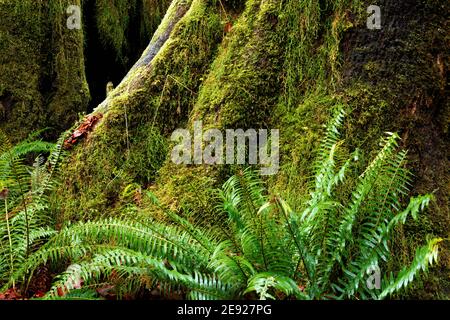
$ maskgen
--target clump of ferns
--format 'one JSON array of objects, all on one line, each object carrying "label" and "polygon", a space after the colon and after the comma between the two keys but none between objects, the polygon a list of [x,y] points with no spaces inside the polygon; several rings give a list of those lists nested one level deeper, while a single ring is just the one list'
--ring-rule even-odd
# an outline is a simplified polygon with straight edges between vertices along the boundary
[{"label": "clump of ferns", "polygon": [[[0,219],[0,286],[6,283],[16,289],[16,281],[14,281],[13,275],[35,249],[39,247],[45,239],[55,234],[48,208],[49,204],[48,197],[49,193],[56,186],[56,176],[63,153],[62,148],[63,138],[61,137],[56,144],[42,141],[36,139],[40,132],[33,133],[30,137],[14,146],[10,142],[8,138],[4,133],[0,131],[0,209],[3,213]],[[48,155],[46,161],[39,155],[31,166],[27,164],[27,157],[37,154],[42,154]]]},{"label": "clump of ferns", "polygon": [[[73,263],[55,282],[47,297],[52,298],[75,289],[91,288],[118,277],[138,287],[148,283],[148,278],[164,290],[182,290],[191,299],[279,298],[314,299],[382,299],[405,288],[424,271],[437,260],[439,238],[429,239],[426,244],[418,249],[411,263],[402,267],[395,276],[391,271],[381,274],[394,254],[391,244],[396,228],[404,224],[408,217],[416,218],[428,205],[432,199],[431,195],[413,196],[405,206],[400,200],[407,197],[410,174],[405,167],[406,151],[398,151],[398,135],[390,133],[382,139],[380,151],[359,176],[349,197],[338,197],[339,186],[345,181],[347,171],[358,158],[357,151],[339,165],[335,159],[340,137],[339,131],[344,119],[344,111],[340,110],[328,125],[315,165],[315,177],[309,200],[301,211],[295,213],[283,199],[268,195],[261,180],[249,168],[230,178],[219,192],[218,211],[228,216],[225,225],[219,221],[207,229],[163,207],[172,223],[141,218],[135,220],[110,218],[106,220],[82,222],[64,228],[37,251],[33,253],[15,274],[15,279],[21,278],[42,263],[69,258]],[[380,286],[368,286],[368,278],[375,270],[380,273]],[[157,199],[148,193],[154,204],[161,207]]]}]

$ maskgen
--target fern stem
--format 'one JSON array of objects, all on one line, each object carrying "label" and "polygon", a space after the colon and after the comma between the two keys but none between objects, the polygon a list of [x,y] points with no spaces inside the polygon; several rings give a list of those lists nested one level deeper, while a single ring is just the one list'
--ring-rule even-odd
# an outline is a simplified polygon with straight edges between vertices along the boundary
[{"label": "fern stem", "polygon": [[7,197],[5,197],[5,215],[7,226],[7,230],[9,243],[10,259],[11,268],[10,272],[12,280],[13,289],[15,289],[15,282],[13,276],[12,278],[12,274],[14,273],[13,252],[12,254],[12,241],[10,227],[9,221],[8,210]]},{"label": "fern stem", "polygon": [[286,213],[280,203],[280,200],[277,198],[275,198],[277,205],[283,214],[285,218],[289,231],[290,234],[294,241],[298,251],[299,251],[300,257],[299,261],[297,262],[296,267],[294,271],[294,276],[298,269],[300,264],[301,261],[305,267],[305,270],[310,281],[312,280],[310,270],[309,272],[308,266],[305,262],[302,248],[300,244],[298,241],[296,234],[295,234],[289,219]]},{"label": "fern stem", "polygon": [[24,206],[24,210],[26,227],[26,252],[25,256],[28,257],[29,251],[29,233],[30,235],[29,227],[29,223],[27,206],[24,195],[25,192],[24,192],[20,178],[16,170],[15,166],[13,162],[13,158],[10,153],[11,164],[11,168],[14,175],[20,190],[21,198]]},{"label": "fern stem", "polygon": [[[246,282],[247,280],[248,282],[248,277],[238,260],[232,255],[230,254],[229,256],[227,253],[227,255],[235,264],[237,266],[244,277]],[[221,227],[221,230],[228,239],[232,244],[235,250],[238,251],[239,249],[239,245],[236,243],[235,238],[234,238],[225,230],[226,229]]]},{"label": "fern stem", "polygon": [[[399,162],[398,166],[396,166],[394,174],[393,174],[389,184],[389,187],[385,194],[382,204],[380,207],[382,209],[385,207],[387,200],[388,197],[391,192],[391,190],[394,191],[392,188],[393,185],[396,180],[397,175],[400,169],[401,164],[403,163],[406,157],[406,152],[401,156],[401,160]],[[379,214],[376,222],[375,229],[377,229],[379,225],[381,216],[381,214]]]}]

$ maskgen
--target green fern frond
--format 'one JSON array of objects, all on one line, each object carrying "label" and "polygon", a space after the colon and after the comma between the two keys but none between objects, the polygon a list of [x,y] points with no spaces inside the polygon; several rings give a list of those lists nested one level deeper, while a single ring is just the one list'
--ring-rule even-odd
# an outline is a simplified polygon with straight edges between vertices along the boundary
[{"label": "green fern frond", "polygon": [[401,290],[409,286],[411,283],[418,275],[420,271],[426,272],[429,266],[434,264],[437,260],[438,256],[439,243],[444,240],[440,238],[433,238],[424,246],[417,249],[416,254],[413,261],[409,267],[403,268],[395,278],[391,277],[390,279],[386,280],[383,286],[384,288],[378,298],[383,299],[389,295],[393,293]]},{"label": "green fern frond", "polygon": [[[9,228],[0,220],[0,274],[6,275],[7,285],[22,281],[38,267],[49,262],[71,261],[71,265],[55,281],[49,296],[89,289],[107,283],[112,284],[119,299],[124,292],[156,286],[165,294],[184,293],[191,299],[225,299],[242,298],[247,294],[255,292],[261,300],[294,297],[298,299],[341,299],[346,298],[369,299],[384,298],[408,286],[417,276],[437,259],[439,239],[432,239],[426,247],[419,248],[410,267],[402,269],[397,277],[385,277],[382,288],[374,290],[364,284],[369,272],[386,266],[392,259],[391,249],[394,230],[410,216],[414,219],[426,208],[432,199],[431,195],[413,197],[405,208],[402,200],[407,198],[412,177],[405,165],[407,156],[406,151],[398,151],[398,135],[390,133],[382,139],[380,150],[364,171],[357,177],[352,193],[341,194],[341,186],[359,155],[358,149],[344,160],[341,154],[340,130],[346,113],[340,107],[327,127],[314,167],[315,178],[309,198],[302,211],[296,212],[282,199],[268,194],[261,179],[249,167],[226,180],[218,194],[216,207],[220,215],[226,215],[228,219],[208,225],[201,222],[202,217],[192,217],[187,210],[177,212],[164,208],[154,194],[147,192],[149,200],[166,214],[166,218],[160,220],[141,216],[136,220],[111,218],[70,224],[55,233],[41,215],[46,209],[46,190],[51,190],[53,172],[42,168],[42,161],[37,161],[31,181],[31,192],[27,193],[27,212],[21,206],[8,221]],[[61,153],[62,139],[49,157],[50,168],[56,170]],[[5,181],[18,181],[17,177],[6,171]],[[15,232],[14,237],[7,231],[12,227]],[[6,242],[14,243],[16,251]],[[30,184],[30,174],[24,183]],[[48,242],[37,248],[48,238]]]}]

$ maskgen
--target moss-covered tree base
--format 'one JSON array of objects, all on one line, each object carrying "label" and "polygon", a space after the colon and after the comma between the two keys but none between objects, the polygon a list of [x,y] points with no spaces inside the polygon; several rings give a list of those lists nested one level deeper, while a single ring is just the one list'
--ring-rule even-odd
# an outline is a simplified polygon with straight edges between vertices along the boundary
[{"label": "moss-covered tree base", "polygon": [[[448,68],[447,39],[442,27],[445,23],[442,13],[448,6],[436,1],[381,1],[379,5],[383,8],[383,26],[381,30],[368,30],[365,25],[368,1],[336,0],[332,1],[262,0],[235,1],[193,0],[175,0],[144,54],[117,88],[94,112],[104,117],[93,133],[72,152],[65,165],[63,185],[56,198],[61,205],[60,221],[95,218],[104,215],[135,214],[129,207],[140,206],[147,214],[161,214],[147,204],[128,197],[130,189],[142,190],[147,188],[157,194],[164,204],[175,210],[216,218],[212,190],[239,166],[176,166],[169,160],[171,132],[178,127],[192,128],[194,120],[202,120],[204,129],[280,128],[281,166],[279,174],[266,179],[271,191],[280,194],[296,208],[301,208],[307,193],[311,167],[319,139],[323,134],[323,125],[338,106],[343,106],[348,113],[340,152],[345,155],[357,148],[362,150],[361,169],[365,166],[378,148],[378,143],[385,131],[397,131],[402,137],[403,147],[409,149],[410,167],[416,175],[411,194],[435,192],[436,201],[423,220],[409,225],[398,235],[401,243],[398,263],[411,259],[411,249],[429,233],[446,238],[449,233],[448,111],[446,73]],[[448,279],[450,267],[448,249],[443,248],[440,265],[418,290],[411,291],[408,296],[426,298],[448,297],[449,283],[436,279]]]}]

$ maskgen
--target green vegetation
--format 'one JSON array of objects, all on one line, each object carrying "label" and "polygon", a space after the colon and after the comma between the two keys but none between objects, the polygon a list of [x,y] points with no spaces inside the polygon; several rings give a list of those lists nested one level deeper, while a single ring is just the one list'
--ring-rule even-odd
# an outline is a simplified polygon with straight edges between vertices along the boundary
[{"label": "green vegetation", "polygon": [[68,5],[79,5],[81,0],[59,0],[43,1],[26,0],[22,1],[0,1],[0,18],[2,22],[0,29],[0,72],[2,76],[0,80],[0,128],[8,134],[14,144],[26,138],[30,132],[52,126],[53,131],[49,131],[50,136],[54,138],[61,132],[69,128],[77,118],[77,114],[86,111],[89,98],[89,91],[84,72],[84,36],[82,32],[69,30],[66,26],[66,10]]},{"label": "green vegetation", "polygon": [[[43,241],[56,233],[54,226],[54,217],[52,217],[50,207],[49,194],[56,186],[56,177],[63,154],[61,137],[56,145],[33,139],[38,136],[39,132],[32,135],[26,140],[12,147],[8,139],[3,132],[0,132],[0,178],[1,200],[0,207],[4,215],[0,221],[0,282],[4,283],[11,281],[15,271],[24,263],[31,253],[42,245]],[[32,166],[26,165],[26,157],[39,154]],[[42,154],[49,154],[45,162]],[[16,289],[16,283],[12,279],[12,287]]]},{"label": "green vegetation", "polygon": [[134,41],[140,41],[148,39],[157,28],[165,13],[165,12],[171,1],[167,0],[158,1],[152,0],[117,0],[113,1],[103,0],[95,1],[95,19],[99,37],[99,41],[106,47],[111,46],[116,57],[119,62],[124,63],[125,53],[130,50],[130,46],[137,45],[129,42],[131,20],[135,20],[138,36]]},{"label": "green vegetation", "polygon": [[[142,298],[205,298],[345,299],[396,298],[447,299],[450,286],[450,241],[449,168],[448,39],[445,12],[450,4],[427,0],[382,2],[382,30],[366,30],[366,10],[370,0],[48,0],[0,0],[0,130],[4,130],[0,147],[0,287],[5,290],[15,289],[26,298],[42,296],[55,299]],[[193,130],[194,121],[202,120],[203,129],[280,129],[280,171],[263,180],[245,165],[175,165],[170,158],[172,131],[178,128]],[[54,141],[65,129],[76,135],[86,111],[98,121],[66,152],[61,150],[62,138],[55,145],[44,141]],[[66,29],[67,5],[81,6],[83,19],[82,30]],[[365,280],[379,267],[382,277],[380,290],[368,290]],[[418,275],[436,261],[438,250],[440,259],[426,278]],[[113,81],[114,89],[105,97],[106,82]]]},{"label": "green vegetation", "polygon": [[[427,207],[433,196],[427,195],[413,197],[406,206],[401,204],[408,191],[409,173],[405,168],[406,152],[397,150],[398,135],[390,134],[382,140],[380,151],[359,177],[354,189],[346,202],[339,200],[339,187],[345,179],[347,171],[352,169],[354,161],[358,161],[358,150],[350,158],[340,163],[336,159],[340,142],[338,134],[345,114],[341,110],[328,126],[316,161],[314,185],[302,212],[295,212],[279,197],[267,195],[262,183],[251,170],[247,169],[230,178],[218,193],[218,214],[225,213],[227,217],[225,224],[216,220],[207,227],[201,226],[164,207],[170,223],[142,216],[137,219],[110,218],[105,220],[82,222],[66,226],[35,252],[30,255],[12,275],[7,285],[21,280],[43,263],[72,261],[66,271],[59,276],[47,296],[61,296],[75,289],[78,294],[85,294],[96,287],[111,283],[116,285],[117,295],[138,291],[142,287],[152,288],[158,286],[165,294],[179,289],[190,299],[234,299],[238,298],[281,299],[292,296],[298,299],[361,298],[382,299],[407,287],[420,273],[437,260],[439,238],[430,239],[426,245],[417,249],[414,260],[395,275],[385,273],[379,289],[373,289],[364,284],[370,270],[388,270],[392,261],[394,232],[410,217],[414,218]],[[162,206],[154,195],[148,191],[148,195],[156,206]]]}]

